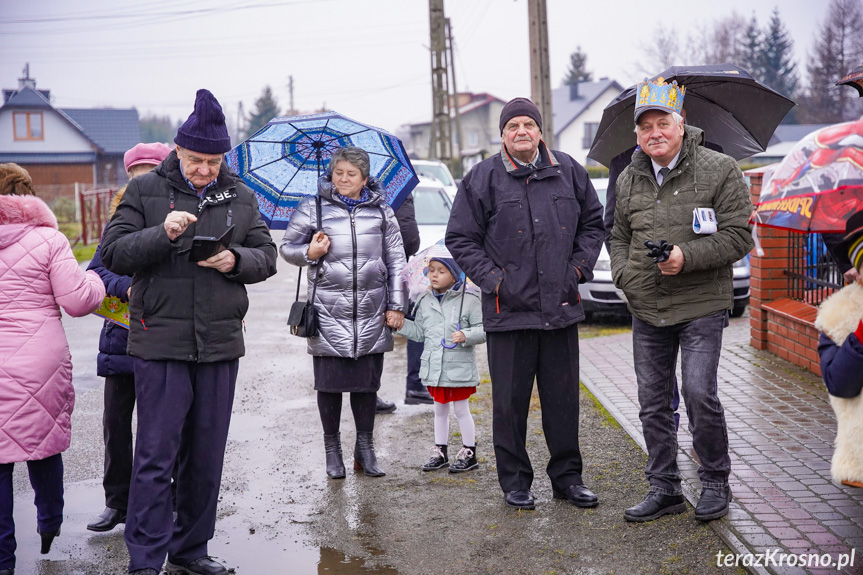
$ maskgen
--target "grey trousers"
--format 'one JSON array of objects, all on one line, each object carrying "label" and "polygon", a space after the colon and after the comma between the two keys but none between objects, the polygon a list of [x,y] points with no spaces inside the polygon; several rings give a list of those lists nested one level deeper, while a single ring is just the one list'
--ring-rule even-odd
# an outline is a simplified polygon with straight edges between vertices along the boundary
[{"label": "grey trousers", "polygon": [[701,463],[698,471],[703,487],[721,487],[727,485],[730,468],[727,432],[723,409],[717,393],[717,372],[722,343],[722,331],[728,324],[728,311],[721,311],[692,321],[665,327],[656,327],[646,323],[633,316],[633,351],[640,409],[640,418],[648,453],[646,475],[652,491],[673,495],[681,494],[681,481],[676,459],[678,448],[673,402],[677,356],[680,351],[682,376],[681,391],[686,407],[695,451]]}]

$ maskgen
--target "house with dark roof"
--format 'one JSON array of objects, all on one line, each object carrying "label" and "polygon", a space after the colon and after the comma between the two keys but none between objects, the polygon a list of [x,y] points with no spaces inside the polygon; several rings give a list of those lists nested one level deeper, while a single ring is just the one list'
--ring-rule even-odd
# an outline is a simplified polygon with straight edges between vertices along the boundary
[{"label": "house with dark roof", "polygon": [[87,109],[59,108],[52,105],[49,91],[36,89],[36,80],[30,77],[28,64],[16,89],[4,89],[0,117],[0,163],[14,162],[28,170],[36,186],[47,190],[49,185],[55,188],[55,195],[67,195],[77,182],[87,188],[106,186],[110,187],[122,185],[127,179],[123,162],[123,154],[140,141],[138,110],[102,108]]},{"label": "house with dark roof", "polygon": [[625,89],[618,82],[602,77],[599,81],[581,82],[557,88],[552,90],[553,125],[555,134],[554,147],[570,155],[583,165],[597,165],[593,160],[588,160],[587,155],[597,131],[605,107]]},{"label": "house with dark roof", "polygon": [[[465,173],[471,166],[499,150],[501,142],[498,125],[500,113],[505,103],[502,99],[487,93],[458,93],[459,114],[463,143],[459,148]],[[404,125],[398,132],[406,147],[407,152],[413,157],[419,159],[437,159],[429,157],[431,141],[431,122]],[[454,141],[457,141],[457,132],[455,124],[455,107],[451,105],[452,131]]]},{"label": "house with dark roof", "polygon": [[791,152],[798,142],[813,132],[828,126],[830,124],[780,124],[773,133],[764,152],[753,155],[752,157],[741,160],[741,164],[767,165],[779,162],[787,155]]}]

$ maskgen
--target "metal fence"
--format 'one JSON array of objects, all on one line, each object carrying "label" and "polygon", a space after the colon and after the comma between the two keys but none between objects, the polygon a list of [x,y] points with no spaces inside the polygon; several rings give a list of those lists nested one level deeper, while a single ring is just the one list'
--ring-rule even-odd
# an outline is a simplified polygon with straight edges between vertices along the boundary
[{"label": "metal fence", "polygon": [[817,306],[827,297],[843,287],[844,281],[838,266],[829,254],[820,234],[811,234],[789,233],[788,250],[788,261],[785,273],[789,282],[789,298]]}]

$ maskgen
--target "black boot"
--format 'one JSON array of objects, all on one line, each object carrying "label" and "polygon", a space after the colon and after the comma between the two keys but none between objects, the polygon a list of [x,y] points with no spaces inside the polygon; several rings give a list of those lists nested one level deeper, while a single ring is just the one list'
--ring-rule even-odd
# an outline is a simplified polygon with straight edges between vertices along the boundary
[{"label": "black boot", "polygon": [[457,473],[464,472],[478,468],[478,463],[476,457],[476,446],[469,447],[464,445],[457,455],[456,461],[449,465],[449,473]]},{"label": "black boot", "polygon": [[340,479],[346,477],[346,472],[343,460],[340,436],[340,432],[333,435],[324,435],[324,440],[326,455],[326,471],[328,476],[332,479]]},{"label": "black boot", "polygon": [[377,477],[384,476],[385,472],[378,466],[373,443],[373,432],[367,431],[357,431],[357,435],[354,453],[354,470],[363,470],[366,476]]},{"label": "black boot", "polygon": [[56,531],[50,532],[44,532],[40,531],[37,526],[37,533],[39,533],[41,538],[41,548],[40,553],[45,554],[49,553],[53,541],[60,533],[60,528]]},{"label": "black boot", "polygon": [[440,469],[448,465],[449,463],[447,452],[448,446],[444,444],[444,445],[437,444],[432,448],[433,454],[431,458],[422,466],[422,471],[432,471]]}]

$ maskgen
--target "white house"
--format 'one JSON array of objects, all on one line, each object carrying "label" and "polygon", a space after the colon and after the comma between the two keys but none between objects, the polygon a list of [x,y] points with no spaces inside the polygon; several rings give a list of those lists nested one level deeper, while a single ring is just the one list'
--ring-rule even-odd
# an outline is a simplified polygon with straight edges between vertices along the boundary
[{"label": "white house", "polygon": [[50,196],[50,189],[54,189],[55,195],[67,195],[77,183],[93,186],[118,186],[127,180],[122,155],[140,141],[138,112],[134,109],[62,109],[52,106],[49,90],[36,90],[36,80],[30,77],[27,65],[16,89],[4,89],[0,115],[0,163],[15,162],[29,171],[34,183]]},{"label": "white house", "polygon": [[625,89],[620,84],[607,78],[603,78],[597,81],[581,82],[552,90],[552,103],[555,138],[554,147],[568,154],[584,165],[597,165],[593,160],[588,160],[587,156],[600,122],[604,108]]}]

